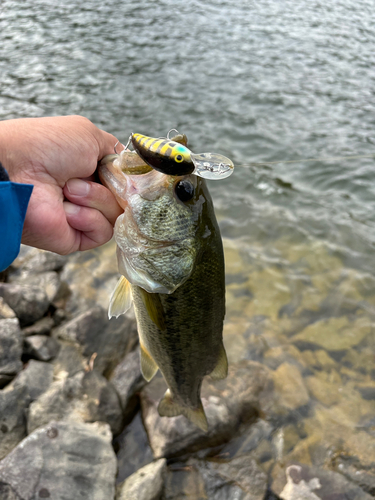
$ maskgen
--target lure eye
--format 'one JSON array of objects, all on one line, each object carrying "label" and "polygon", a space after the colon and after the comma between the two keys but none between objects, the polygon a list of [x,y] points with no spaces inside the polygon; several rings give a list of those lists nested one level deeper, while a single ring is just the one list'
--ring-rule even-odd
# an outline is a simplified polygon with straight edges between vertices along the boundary
[{"label": "lure eye", "polygon": [[175,192],[177,197],[180,201],[185,202],[189,201],[193,198],[194,194],[194,188],[193,184],[189,181],[185,180],[181,180],[176,184],[175,188]]},{"label": "lure eye", "polygon": [[181,163],[183,160],[183,156],[179,154],[177,156],[176,154],[175,160],[176,162]]}]

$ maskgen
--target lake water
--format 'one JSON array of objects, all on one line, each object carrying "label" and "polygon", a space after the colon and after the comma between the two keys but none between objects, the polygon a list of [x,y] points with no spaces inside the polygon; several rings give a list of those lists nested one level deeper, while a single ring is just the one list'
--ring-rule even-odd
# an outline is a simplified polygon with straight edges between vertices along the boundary
[{"label": "lake water", "polygon": [[[375,155],[375,8],[370,0],[284,0],[244,1],[215,0],[183,2],[139,0],[135,1],[89,0],[84,2],[39,0],[27,3],[5,0],[0,4],[0,119],[73,114],[82,114],[126,143],[131,131],[159,137],[173,127],[187,134],[193,152],[213,151],[231,157],[237,167],[231,178],[210,184],[227,254],[227,318],[225,337],[230,362],[245,358],[263,362],[282,377],[285,364],[297,366],[309,398],[310,415],[301,414],[307,432],[296,438],[288,453],[293,453],[321,425],[319,437],[337,449],[339,438],[331,435],[325,420],[338,423],[341,434],[359,429],[373,439],[375,387],[375,177],[374,158],[301,161],[305,159],[366,155]],[[321,464],[311,452],[296,454],[302,463]],[[343,449],[355,453],[349,441]]]}]

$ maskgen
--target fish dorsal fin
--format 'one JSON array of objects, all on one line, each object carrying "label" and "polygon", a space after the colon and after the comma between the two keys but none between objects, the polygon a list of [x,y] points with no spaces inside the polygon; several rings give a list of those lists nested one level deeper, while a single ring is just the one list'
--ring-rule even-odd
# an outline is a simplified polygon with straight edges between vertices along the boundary
[{"label": "fish dorsal fin", "polygon": [[140,288],[141,293],[143,302],[146,308],[148,314],[150,318],[153,322],[159,329],[159,330],[164,331],[166,327],[165,320],[164,309],[162,304],[160,298],[159,294],[155,293],[150,293],[142,288]]},{"label": "fish dorsal fin", "polygon": [[117,317],[127,312],[131,306],[132,300],[131,288],[130,284],[127,279],[123,276],[121,276],[111,296],[110,301],[108,313],[109,320],[113,316]]},{"label": "fish dorsal fin", "polygon": [[218,380],[226,378],[228,371],[228,364],[226,352],[223,344],[221,344],[221,346],[218,360],[216,365],[214,369],[210,374],[210,377],[215,380]]},{"label": "fish dorsal fin", "polygon": [[141,363],[141,368],[142,374],[146,381],[149,382],[155,375],[158,369],[158,367],[156,363],[144,346],[140,343]]},{"label": "fish dorsal fin", "polygon": [[206,433],[208,429],[208,424],[206,416],[201,401],[199,407],[195,409],[184,407],[175,402],[169,389],[168,388],[163,398],[160,402],[158,407],[158,411],[160,416],[174,417],[174,416],[183,415],[187,418],[198,427]]}]

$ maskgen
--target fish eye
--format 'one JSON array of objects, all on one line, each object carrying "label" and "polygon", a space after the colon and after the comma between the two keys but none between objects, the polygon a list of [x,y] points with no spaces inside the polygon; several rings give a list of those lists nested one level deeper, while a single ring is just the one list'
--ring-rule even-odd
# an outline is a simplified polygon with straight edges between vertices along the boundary
[{"label": "fish eye", "polygon": [[178,182],[177,183],[175,187],[175,192],[177,197],[180,201],[185,202],[189,201],[193,198],[194,194],[194,187],[192,183],[190,181],[186,180],[182,180]]},{"label": "fish eye", "polygon": [[183,156],[179,154],[177,156],[176,154],[175,161],[179,163],[183,161]]}]

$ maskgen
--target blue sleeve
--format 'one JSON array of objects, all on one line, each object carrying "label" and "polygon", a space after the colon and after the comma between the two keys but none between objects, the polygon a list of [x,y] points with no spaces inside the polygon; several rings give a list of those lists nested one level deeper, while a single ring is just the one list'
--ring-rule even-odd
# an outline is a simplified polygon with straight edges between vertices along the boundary
[{"label": "blue sleeve", "polygon": [[2,181],[0,184],[0,271],[6,269],[18,255],[20,248],[22,232],[28,204],[33,189],[33,185],[16,183],[9,181]]}]

